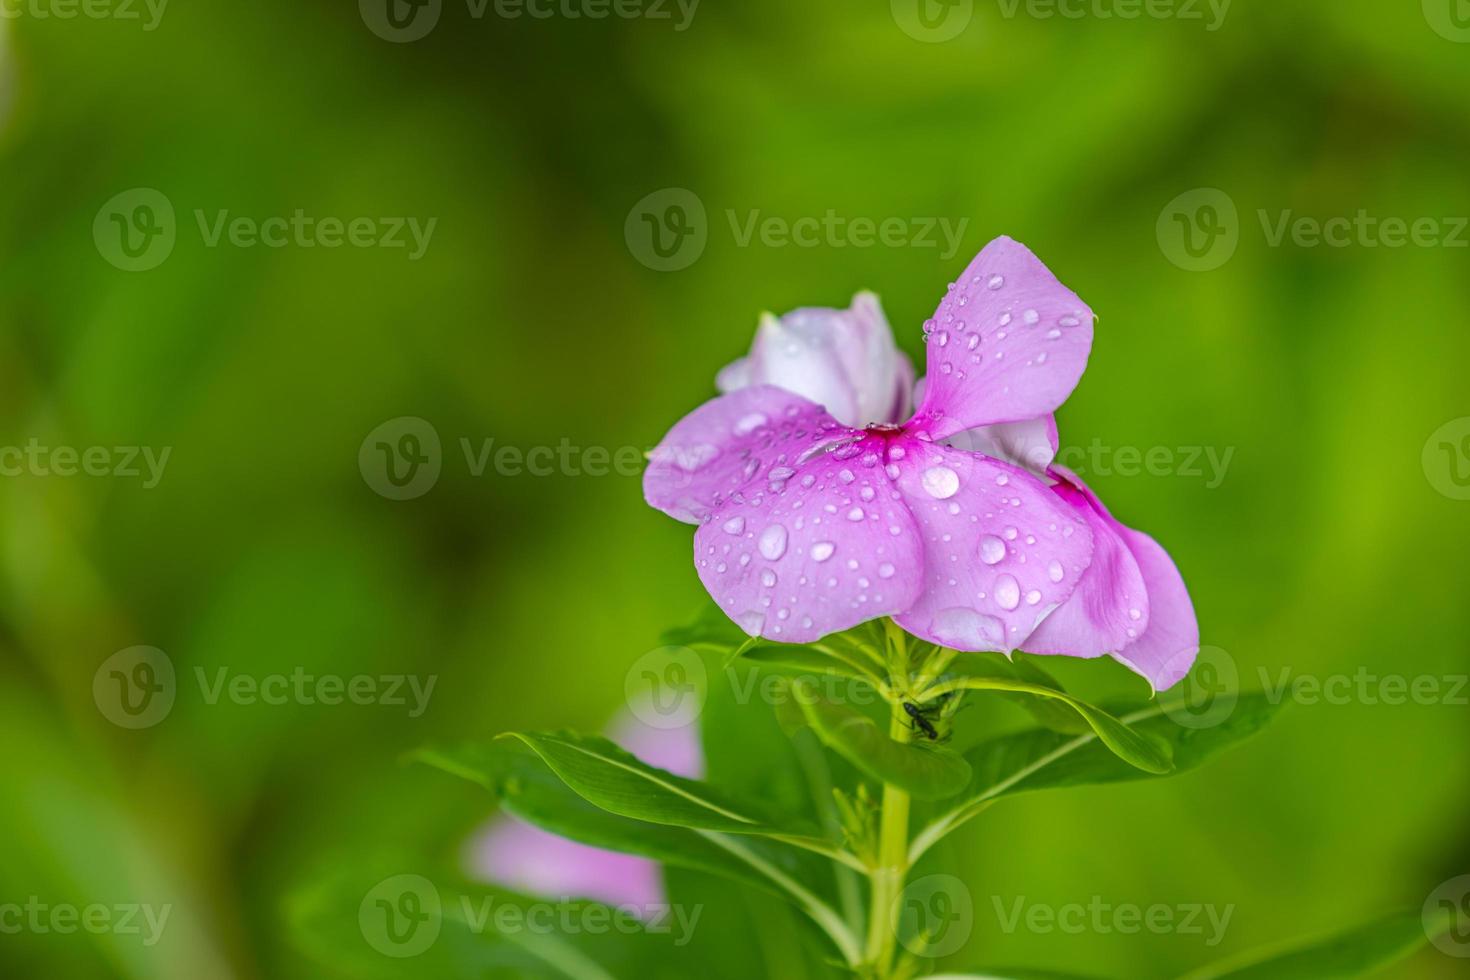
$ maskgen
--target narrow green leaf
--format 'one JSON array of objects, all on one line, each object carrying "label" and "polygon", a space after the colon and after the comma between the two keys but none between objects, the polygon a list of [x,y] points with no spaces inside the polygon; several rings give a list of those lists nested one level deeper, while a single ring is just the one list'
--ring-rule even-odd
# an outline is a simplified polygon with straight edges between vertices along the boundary
[{"label": "narrow green leaf", "polygon": [[412,758],[490,789],[505,811],[544,830],[595,847],[642,856],[668,864],[709,872],[742,881],[770,892],[776,892],[769,880],[695,831],[653,824],[612,813],[574,793],[535,753],[518,744],[500,743],[489,746],[469,746],[451,750],[438,748],[421,750]]},{"label": "narrow green leaf", "polygon": [[876,721],[852,707],[835,703],[817,693],[813,686],[797,683],[792,686],[793,698],[802,710],[807,722],[822,742],[872,778],[897,786],[919,799],[934,800],[950,797],[962,792],[971,779],[970,766],[962,756],[946,748],[924,742],[902,743],[892,740]]},{"label": "narrow green leaf", "polygon": [[775,836],[807,836],[810,828],[791,819],[777,816],[747,801],[728,800],[717,788],[649,766],[603,737],[568,732],[551,733],[513,733],[500,737],[518,739],[536,752],[557,775],[580,796],[612,813],[653,823],[740,834]]},{"label": "narrow green leaf", "polygon": [[987,741],[965,754],[975,773],[964,802],[932,821],[916,835],[909,856],[916,861],[930,846],[1005,795],[1047,788],[1159,778],[1196,769],[1217,754],[1257,733],[1274,715],[1278,707],[1260,693],[1240,695],[1219,724],[1208,728],[1190,728],[1177,725],[1158,704],[1126,716],[1123,720],[1141,736],[1156,740],[1170,749],[1174,765],[1168,773],[1153,774],[1122,761],[1094,732],[1072,737],[1049,730],[1032,730]]},{"label": "narrow green leaf", "polygon": [[1181,980],[1331,980],[1363,976],[1399,961],[1451,927],[1453,910],[1436,922],[1427,923],[1419,910],[1397,914],[1321,939],[1280,945],[1269,949],[1250,952],[1188,974]]},{"label": "narrow green leaf", "polygon": [[996,677],[962,677],[940,684],[938,689],[997,691],[1025,694],[1053,700],[1068,707],[1084,720],[1105,746],[1133,767],[1158,775],[1168,773],[1172,767],[1167,745],[1136,732],[1102,709],[1057,689],[1032,682]]}]

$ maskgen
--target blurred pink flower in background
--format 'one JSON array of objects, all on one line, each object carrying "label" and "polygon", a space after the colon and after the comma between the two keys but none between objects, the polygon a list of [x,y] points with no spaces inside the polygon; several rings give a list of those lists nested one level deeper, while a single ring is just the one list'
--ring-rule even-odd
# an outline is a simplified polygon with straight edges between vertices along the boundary
[{"label": "blurred pink flower in background", "polygon": [[[630,906],[643,910],[666,903],[659,863],[642,857],[604,850],[561,837],[505,814],[492,819],[469,842],[469,864],[472,877],[551,899],[572,898],[592,899],[613,906]],[[608,730],[608,737],[649,765],[689,778],[701,778],[704,768],[697,727],[693,723],[671,728],[656,728],[641,722],[634,712],[624,710]]]}]

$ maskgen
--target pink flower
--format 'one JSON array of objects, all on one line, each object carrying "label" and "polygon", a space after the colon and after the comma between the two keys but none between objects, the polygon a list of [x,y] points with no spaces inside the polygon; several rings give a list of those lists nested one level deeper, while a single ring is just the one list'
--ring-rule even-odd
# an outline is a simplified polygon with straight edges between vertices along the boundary
[{"label": "pink flower", "polygon": [[1116,522],[1073,474],[1051,465],[1058,441],[1052,414],[1074,390],[1091,351],[1093,312],[1021,244],[1001,237],[983,249],[948,292],[925,329],[929,369],[918,410],[900,426],[878,417],[859,429],[842,423],[820,404],[791,391],[792,381],[736,388],[695,410],[677,424],[653,453],[643,486],[650,505],[694,525],[696,569],[708,592],[747,633],[785,642],[807,642],[884,615],[925,640],[968,651],[1027,651],[1087,657],[1111,654],[1162,690],[1186,674],[1199,645],[1193,609],[1173,562],[1151,539]]},{"label": "pink flower", "polygon": [[[612,906],[631,906],[643,912],[666,902],[659,863],[643,857],[604,850],[576,842],[507,816],[496,818],[486,825],[471,842],[470,866],[472,875],[530,894],[555,899],[571,897],[596,900]],[[650,765],[690,778],[701,778],[704,763],[694,725],[665,729],[654,728],[639,721],[633,714],[622,714],[612,727],[608,737]]]},{"label": "pink flower", "polygon": [[763,316],[749,355],[726,366],[717,377],[717,388],[725,393],[754,385],[776,385],[824,406],[834,418],[846,425],[860,426],[872,422],[898,422],[908,412],[913,385],[913,365],[898,349],[877,297],[869,291],[857,294],[848,310],[803,307],[778,319],[769,313]]}]

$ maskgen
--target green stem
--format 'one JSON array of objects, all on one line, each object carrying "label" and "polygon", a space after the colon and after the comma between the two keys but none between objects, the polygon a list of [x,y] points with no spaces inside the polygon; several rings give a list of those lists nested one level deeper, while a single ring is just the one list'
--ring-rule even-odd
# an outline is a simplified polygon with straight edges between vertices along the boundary
[{"label": "green stem", "polygon": [[[885,783],[881,809],[878,863],[871,873],[872,896],[867,943],[867,959],[877,978],[890,977],[897,929],[895,910],[909,866],[907,858],[910,802],[909,794],[893,785]],[[894,705],[889,735],[897,742],[909,742],[910,726],[901,706]]]}]

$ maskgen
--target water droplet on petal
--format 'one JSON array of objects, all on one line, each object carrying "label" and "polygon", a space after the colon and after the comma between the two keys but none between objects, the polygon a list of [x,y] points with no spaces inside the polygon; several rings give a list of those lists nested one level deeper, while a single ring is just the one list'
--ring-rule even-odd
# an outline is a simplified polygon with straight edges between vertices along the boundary
[{"label": "water droplet on petal", "polygon": [[1014,610],[1019,605],[1020,599],[1019,583],[1011,574],[1002,574],[996,581],[993,589],[995,601],[1005,610]]},{"label": "water droplet on petal", "polygon": [[994,290],[998,290],[1004,286],[1004,278],[1000,275],[994,275],[989,280],[987,284],[989,289]]},{"label": "water droplet on petal", "polygon": [[880,578],[887,579],[892,578],[896,572],[895,566],[891,563],[885,562],[879,565],[878,570],[878,574]]},{"label": "water droplet on petal", "polygon": [[742,437],[747,435],[763,426],[767,425],[769,421],[768,417],[762,413],[756,412],[741,417],[735,424],[733,428],[734,434]]},{"label": "water droplet on petal", "polygon": [[981,537],[980,541],[979,552],[982,561],[988,565],[995,565],[1005,558],[1006,547],[1003,541],[996,536],[987,534]]},{"label": "water droplet on petal", "polygon": [[774,587],[778,581],[776,573],[770,569],[764,569],[761,574],[761,584],[768,588]]},{"label": "water droplet on petal", "polygon": [[932,496],[938,499],[947,499],[959,491],[959,477],[952,469],[943,465],[936,465],[925,470],[921,478],[924,489]]},{"label": "water droplet on petal", "polygon": [[1141,619],[1141,611],[1135,608],[1130,608],[1128,611],[1129,618],[1135,621]]},{"label": "water droplet on petal", "polygon": [[835,546],[832,542],[826,541],[822,541],[813,544],[810,550],[810,557],[815,561],[820,562],[824,562],[831,558],[835,550]]},{"label": "water droplet on petal", "polygon": [[1042,597],[1042,593],[1038,590],[1031,590],[1026,593],[1025,599],[1028,605],[1037,605],[1040,601]]},{"label": "water droplet on petal", "polygon": [[1052,582],[1057,583],[1061,582],[1064,577],[1064,571],[1063,567],[1059,561],[1053,560],[1048,564],[1048,576]]},{"label": "water droplet on petal", "polygon": [[758,541],[758,548],[761,554],[767,559],[773,561],[780,559],[785,553],[787,546],[787,531],[785,527],[779,524],[774,524],[767,527],[762,533]]},{"label": "water droplet on petal", "polygon": [[1023,322],[1027,325],[1036,325],[1039,321],[1040,317],[1037,311],[1033,309],[1027,309],[1023,314]]},{"label": "water droplet on petal", "polygon": [[745,525],[744,518],[737,516],[727,521],[723,526],[725,532],[732,535],[738,535],[743,532]]},{"label": "water droplet on petal", "polygon": [[861,507],[854,506],[846,515],[848,520],[856,522],[864,520],[865,513]]}]

